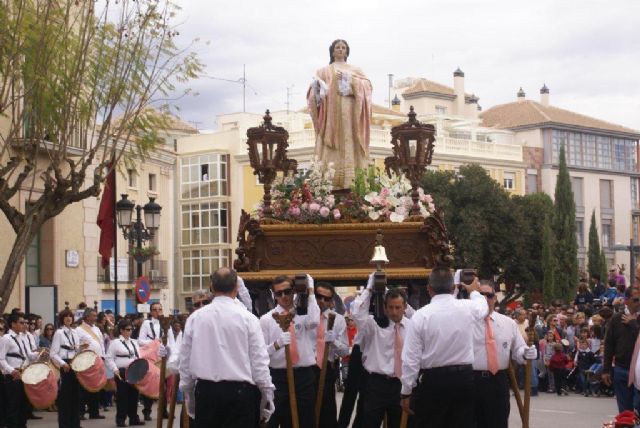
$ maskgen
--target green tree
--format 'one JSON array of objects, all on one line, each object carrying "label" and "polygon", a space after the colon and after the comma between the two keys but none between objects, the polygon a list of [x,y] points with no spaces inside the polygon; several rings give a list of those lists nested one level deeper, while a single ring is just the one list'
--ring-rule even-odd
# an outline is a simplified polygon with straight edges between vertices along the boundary
[{"label": "green tree", "polygon": [[609,266],[607,266],[606,256],[603,248],[601,249],[600,258],[600,270],[601,281],[602,281],[604,285],[608,287],[608,274]]},{"label": "green tree", "polygon": [[[117,164],[128,164],[147,155],[159,140],[159,134],[168,126],[167,118],[148,109],[152,104],[158,107],[177,95],[175,85],[183,85],[199,73],[201,65],[188,46],[178,46],[179,35],[173,23],[178,8],[169,0],[78,1],[74,0],[0,0],[0,139],[0,208],[15,233],[13,237],[2,237],[14,241],[9,255],[3,258],[4,267],[0,277],[0,313],[4,310],[30,243],[46,221],[58,215],[71,204],[99,195],[111,159]],[[20,202],[26,199],[32,202],[26,206]]]},{"label": "green tree", "polygon": [[591,218],[591,222],[589,232],[589,238],[588,259],[587,257],[588,265],[587,264],[589,276],[591,276],[594,274],[601,274],[602,267],[601,262],[601,252],[600,248],[598,231],[596,223],[595,210],[593,210]]},{"label": "green tree", "polygon": [[552,228],[555,236],[555,250],[554,254],[556,263],[555,283],[554,288],[555,297],[568,301],[574,298],[578,277],[577,250],[578,249],[575,217],[576,211],[574,197],[571,185],[570,177],[565,157],[564,147],[560,148],[559,171],[555,191],[553,224]]},{"label": "green tree", "polygon": [[549,304],[555,297],[555,272],[556,268],[554,256],[555,243],[551,226],[552,222],[552,215],[548,215],[545,219],[543,229],[542,263],[541,264],[543,272],[543,283],[542,281],[543,299],[545,304]]}]

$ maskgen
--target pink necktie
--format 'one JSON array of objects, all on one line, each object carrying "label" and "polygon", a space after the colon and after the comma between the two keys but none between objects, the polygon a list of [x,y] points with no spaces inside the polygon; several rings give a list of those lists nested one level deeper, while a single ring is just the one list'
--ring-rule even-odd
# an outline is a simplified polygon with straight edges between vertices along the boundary
[{"label": "pink necktie", "polygon": [[635,377],[635,369],[637,362],[638,356],[640,349],[640,334],[639,334],[636,340],[632,356],[631,363],[629,369],[628,382],[628,386],[630,386],[634,383]]},{"label": "pink necktie", "polygon": [[401,356],[403,344],[403,339],[400,333],[400,327],[401,327],[400,323],[396,323],[395,326],[394,351],[394,373],[395,377],[400,378],[402,371],[402,360]]},{"label": "pink necktie", "polygon": [[296,335],[295,334],[295,330],[293,322],[292,322],[289,327],[289,331],[291,339],[291,344],[290,342],[289,348],[291,359],[292,365],[295,365],[294,366],[298,363],[299,359],[299,355],[298,351]]},{"label": "pink necktie", "polygon": [[324,313],[321,313],[320,320],[317,330],[316,345],[316,361],[317,365],[321,368],[324,354],[325,344],[325,327],[324,322],[325,318]]},{"label": "pink necktie", "polygon": [[487,357],[488,369],[494,376],[499,370],[499,366],[497,354],[497,349],[495,339],[493,333],[492,323],[491,319],[488,315],[485,319],[485,341]]}]

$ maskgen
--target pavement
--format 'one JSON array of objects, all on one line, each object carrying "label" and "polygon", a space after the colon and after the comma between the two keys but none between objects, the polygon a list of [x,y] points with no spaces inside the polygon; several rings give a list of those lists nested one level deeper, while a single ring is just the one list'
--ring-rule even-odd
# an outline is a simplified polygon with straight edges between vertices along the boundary
[{"label": "pavement", "polygon": [[[530,428],[549,428],[553,427],[572,428],[601,428],[604,421],[613,419],[617,411],[615,399],[607,397],[585,397],[575,394],[559,397],[555,394],[541,393],[537,396],[531,398]],[[82,421],[82,428],[115,428],[115,408],[103,413],[107,418],[103,420],[88,420]],[[28,421],[28,428],[45,428],[57,427],[57,414],[49,412],[37,412],[45,419]],[[516,403],[512,397],[511,404],[511,411],[509,426],[513,428],[522,427]],[[153,414],[154,420],[146,423],[146,427],[153,428],[157,425]],[[178,428],[180,423],[176,420],[173,427]],[[338,393],[338,400],[341,401],[342,394]],[[179,407],[175,411],[179,415]],[[168,426],[165,420],[164,427]]]}]

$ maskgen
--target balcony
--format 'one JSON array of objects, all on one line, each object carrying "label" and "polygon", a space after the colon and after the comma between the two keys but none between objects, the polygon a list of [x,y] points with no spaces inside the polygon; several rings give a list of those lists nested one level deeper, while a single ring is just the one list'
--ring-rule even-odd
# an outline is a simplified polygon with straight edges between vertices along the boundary
[{"label": "balcony", "polygon": [[[168,260],[151,259],[153,260],[143,263],[143,275],[151,280],[151,284],[153,289],[165,288],[168,284]],[[101,257],[98,257],[97,267],[98,265],[97,282],[103,284],[102,288],[107,289],[112,288],[112,281],[109,267],[102,269],[101,264]],[[134,282],[137,275],[136,268],[136,264],[130,257],[127,268],[129,281],[125,282],[126,284],[130,284]]]}]

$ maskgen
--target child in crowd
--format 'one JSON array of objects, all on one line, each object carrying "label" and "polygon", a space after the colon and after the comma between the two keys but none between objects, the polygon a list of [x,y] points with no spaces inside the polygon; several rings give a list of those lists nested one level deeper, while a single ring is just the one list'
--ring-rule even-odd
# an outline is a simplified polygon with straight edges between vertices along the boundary
[{"label": "child in crowd", "polygon": [[549,365],[548,366],[553,376],[556,392],[559,397],[563,394],[568,396],[568,392],[564,389],[567,373],[567,366],[570,361],[566,354],[564,352],[562,343],[556,343],[552,346],[554,352],[549,361]]},{"label": "child in crowd", "polygon": [[587,339],[581,337],[578,342],[578,346],[576,352],[574,361],[577,371],[577,385],[576,392],[584,393],[586,396],[589,389],[587,381],[587,373],[590,368],[595,362],[595,357],[588,343]]}]

